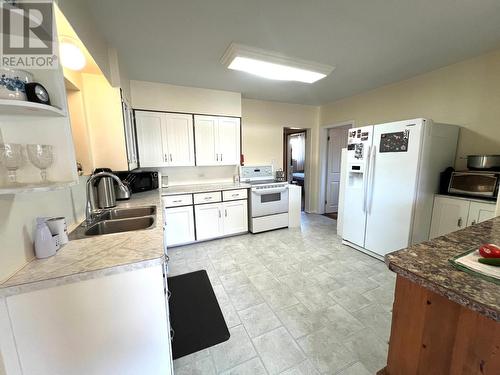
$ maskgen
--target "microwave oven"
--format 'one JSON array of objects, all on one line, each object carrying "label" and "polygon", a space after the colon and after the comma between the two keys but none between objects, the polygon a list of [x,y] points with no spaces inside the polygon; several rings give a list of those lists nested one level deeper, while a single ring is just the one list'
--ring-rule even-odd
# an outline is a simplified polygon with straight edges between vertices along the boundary
[{"label": "microwave oven", "polygon": [[465,172],[452,172],[448,188],[448,193],[450,194],[468,196],[483,198],[496,199],[498,194],[500,178],[500,173],[498,172],[463,171]]},{"label": "microwave oven", "polygon": [[134,171],[130,172],[117,172],[116,175],[123,181],[127,182],[129,186],[132,193],[136,193],[140,192],[153,190],[158,189],[159,185],[159,179],[158,172],[155,171],[151,172],[139,171],[135,172]]}]

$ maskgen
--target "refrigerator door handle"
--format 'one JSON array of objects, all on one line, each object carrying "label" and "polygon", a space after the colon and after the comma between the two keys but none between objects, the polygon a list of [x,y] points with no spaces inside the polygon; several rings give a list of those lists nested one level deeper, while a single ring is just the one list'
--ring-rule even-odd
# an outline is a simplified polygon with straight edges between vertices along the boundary
[{"label": "refrigerator door handle", "polygon": [[370,171],[369,196],[369,200],[367,204],[367,209],[368,213],[372,213],[371,212],[373,197],[373,188],[375,176],[375,169],[376,151],[376,147],[374,144],[372,147],[371,154]]},{"label": "refrigerator door handle", "polygon": [[368,146],[367,157],[366,168],[365,168],[363,184],[363,212],[367,212],[367,200],[368,186],[370,175],[370,168],[371,148],[373,146]]}]

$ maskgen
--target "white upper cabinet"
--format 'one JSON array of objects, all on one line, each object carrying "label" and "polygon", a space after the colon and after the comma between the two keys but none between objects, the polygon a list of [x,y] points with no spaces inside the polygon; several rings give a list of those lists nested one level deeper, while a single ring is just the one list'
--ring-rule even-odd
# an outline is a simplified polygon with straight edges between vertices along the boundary
[{"label": "white upper cabinet", "polygon": [[166,145],[163,140],[163,129],[165,126],[165,117],[163,113],[137,111],[135,114],[138,149],[139,159],[139,165],[142,167],[160,167],[167,166],[166,155],[167,154]]},{"label": "white upper cabinet", "polygon": [[196,164],[199,166],[210,166],[219,164],[219,159],[217,153],[218,152],[216,138],[217,138],[218,118],[211,116],[195,116],[195,131],[196,153]]},{"label": "white upper cabinet", "polygon": [[166,125],[164,134],[164,138],[167,144],[168,155],[167,156],[167,164],[170,166],[195,166],[194,153],[193,119],[192,115],[182,114],[165,114],[166,121]]},{"label": "white upper cabinet", "polygon": [[141,111],[136,111],[135,115],[136,121],[137,139],[139,155],[139,166],[144,167],[188,166],[194,166],[194,153],[193,128],[192,115]]},{"label": "white upper cabinet", "polygon": [[200,166],[223,165],[238,165],[240,162],[240,119],[236,118],[212,116],[195,116],[196,161],[196,165]]},{"label": "white upper cabinet", "polygon": [[218,130],[219,150],[221,164],[226,165],[236,165],[240,164],[240,119],[234,118],[220,117],[218,123]]}]

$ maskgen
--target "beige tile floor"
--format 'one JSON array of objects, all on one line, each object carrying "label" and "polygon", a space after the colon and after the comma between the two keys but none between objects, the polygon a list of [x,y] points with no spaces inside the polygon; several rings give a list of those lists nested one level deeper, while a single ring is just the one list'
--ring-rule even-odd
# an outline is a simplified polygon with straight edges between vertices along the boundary
[{"label": "beige tile floor", "polygon": [[171,276],[203,269],[207,270],[232,337],[226,342],[174,361],[175,375],[194,374],[285,374],[289,375],[324,374],[360,375],[373,374],[385,366],[390,328],[395,275],[387,269],[384,263],[343,245],[336,233],[336,222],[324,216],[303,214],[301,229],[285,229],[254,235],[250,234],[170,249],[169,271]]}]

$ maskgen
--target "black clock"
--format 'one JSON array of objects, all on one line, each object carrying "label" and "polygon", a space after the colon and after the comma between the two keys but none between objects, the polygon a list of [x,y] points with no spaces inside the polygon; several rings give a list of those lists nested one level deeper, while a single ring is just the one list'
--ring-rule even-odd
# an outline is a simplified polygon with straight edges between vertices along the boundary
[{"label": "black clock", "polygon": [[47,91],[41,84],[35,82],[33,83],[27,83],[25,84],[25,88],[26,94],[28,101],[33,102],[49,105],[50,105],[50,99],[49,95]]}]

